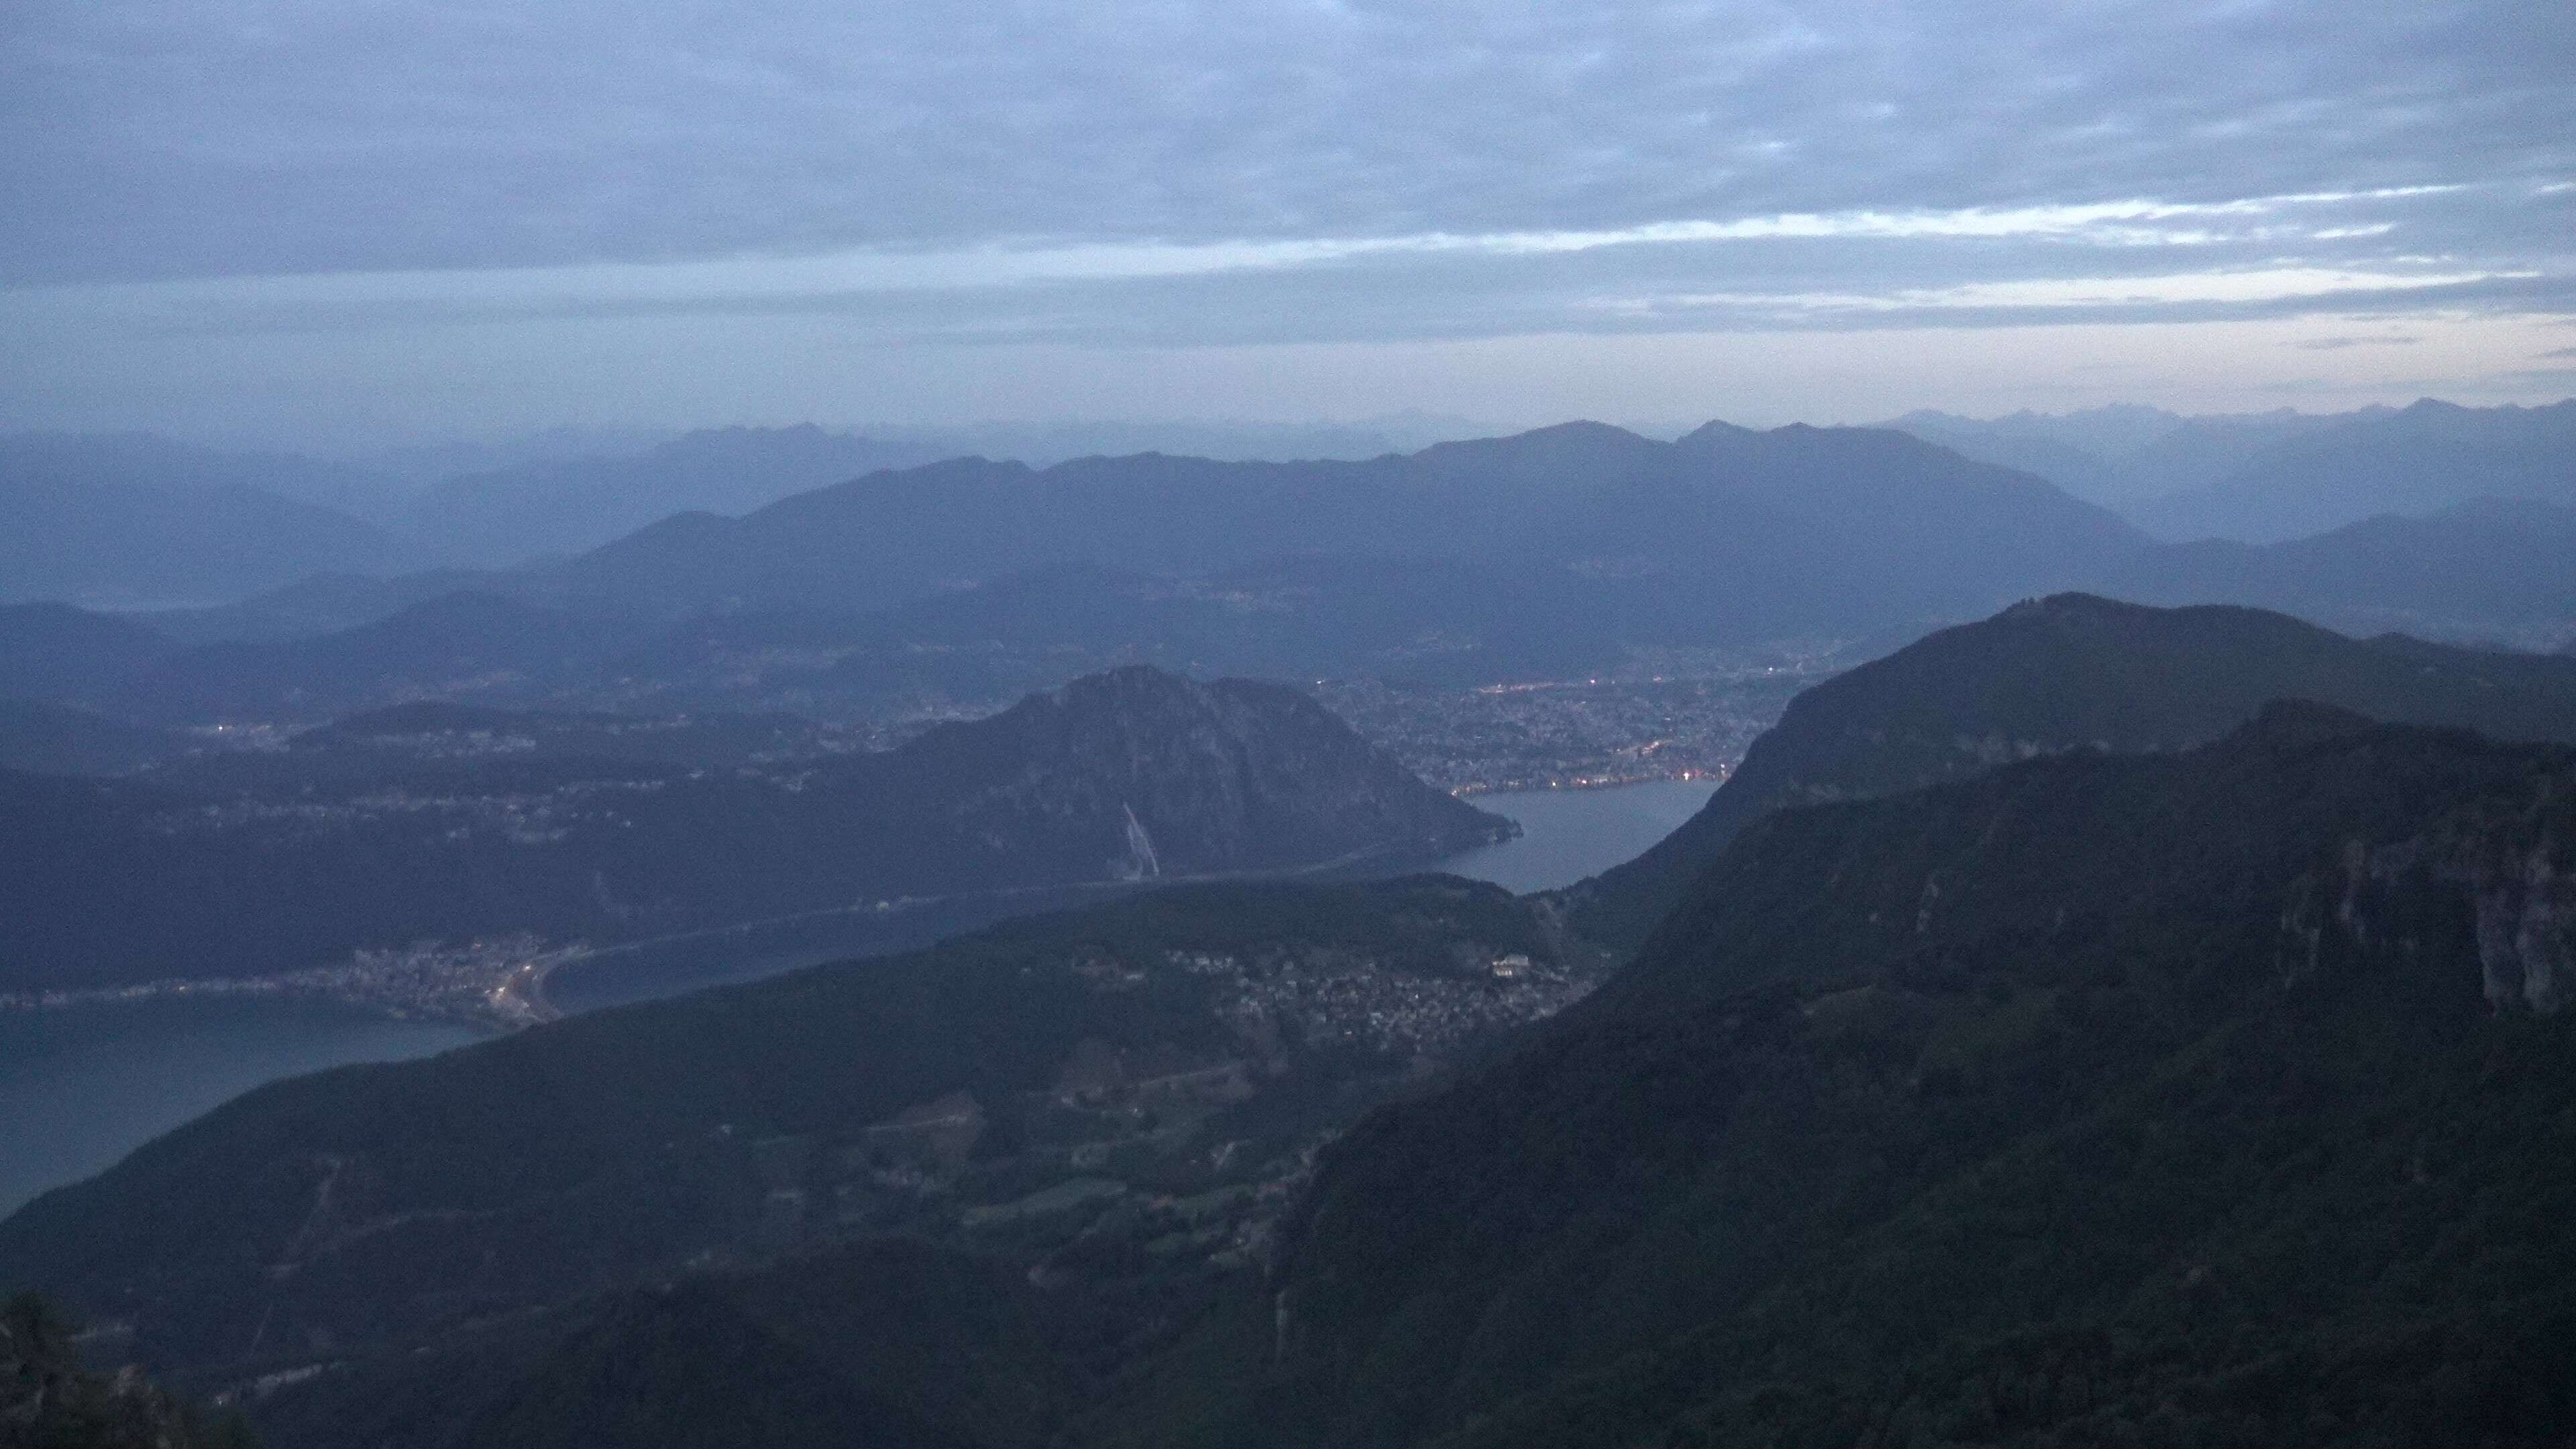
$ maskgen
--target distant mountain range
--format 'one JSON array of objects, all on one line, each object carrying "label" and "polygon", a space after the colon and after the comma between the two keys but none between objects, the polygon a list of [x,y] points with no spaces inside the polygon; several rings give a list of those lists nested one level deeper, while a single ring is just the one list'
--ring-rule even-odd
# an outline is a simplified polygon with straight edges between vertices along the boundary
[{"label": "distant mountain range", "polygon": [[[327,507],[288,498],[222,473],[179,480],[164,465],[173,463],[159,447],[118,446],[112,464],[58,439],[0,439],[0,602],[79,601],[128,608],[216,603],[284,586],[316,573],[336,571],[388,574],[417,567],[422,559],[394,534]],[[234,473],[270,477],[265,466],[235,459]]]},{"label": "distant mountain range", "polygon": [[[793,915],[968,894],[1355,864],[1403,865],[1506,837],[1515,827],[1424,784],[1298,691],[1238,680],[1203,685],[1141,667],[1083,679],[985,720],[939,727],[894,750],[717,765],[668,762],[680,749],[580,748],[585,729],[494,719],[480,736],[451,716],[350,722],[279,755],[213,759],[134,778],[75,779],[0,772],[0,951],[0,991],[84,987],[179,977],[247,977],[343,963],[357,950],[528,933],[556,941],[610,942]],[[403,749],[407,724],[437,737]]]},{"label": "distant mountain range", "polygon": [[2542,407],[2469,408],[2427,399],[2402,409],[2372,408],[2341,415],[2269,414],[2191,419],[2133,407],[2051,417],[2026,413],[1983,421],[1936,413],[1913,413],[1890,424],[1985,461],[2022,469],[2118,511],[2162,539],[2272,543],[2322,534],[2384,514],[2425,516],[2484,500],[2521,500],[2576,506],[2576,399]]},{"label": "distant mountain range", "polygon": [[2375,406],[2347,414],[2303,414],[2287,408],[2259,414],[2186,416],[2139,405],[2114,405],[2063,414],[2018,413],[1984,420],[1924,409],[1885,423],[1988,462],[2022,468],[2092,501],[2120,508],[2221,482],[2270,448],[2353,421],[2381,416],[2392,410]]},{"label": "distant mountain range", "polygon": [[[1794,427],[1763,434],[1713,425],[1670,445],[1598,425],[1570,425],[1509,438],[1450,444],[1363,461],[1229,462],[1154,454],[1080,458],[1046,467],[968,459],[886,470],[914,450],[807,428],[696,433],[632,458],[543,462],[437,484],[415,505],[399,539],[344,520],[360,536],[425,557],[487,562],[616,542],[494,590],[554,594],[618,612],[681,613],[765,605],[875,609],[1038,567],[1078,564],[1191,577],[1305,553],[1458,560],[1505,568],[1541,562],[1635,572],[1699,552],[1719,567],[1789,544],[1832,565],[1831,543],[1848,540],[1864,554],[1836,567],[1856,579],[1899,553],[1884,521],[1836,496],[1883,482],[1897,510],[1940,504],[1965,512],[1928,539],[1904,584],[1944,601],[1994,587],[1984,574],[2079,569],[2103,556],[2120,526],[2027,481],[1887,436]],[[301,572],[384,573],[392,556],[349,545],[304,559]],[[189,484],[182,461],[130,458],[125,447],[105,451],[193,502],[224,490]],[[124,581],[67,580],[29,598],[125,592],[166,576],[141,560]]]},{"label": "distant mountain range", "polygon": [[1235,464],[1156,456],[1078,460],[1043,470],[969,459],[873,476],[783,501],[739,519],[679,516],[567,564],[542,585],[578,607],[679,615],[720,609],[881,607],[1024,570],[1075,563],[1193,578],[1300,554],[1383,559],[1456,559],[1498,570],[1571,572],[1594,580],[1617,628],[1775,634],[1955,606],[2021,583],[2099,567],[2135,541],[2118,520],[2024,476],[1974,464],[1895,434],[1791,427],[1764,434],[1712,425],[1669,445],[1590,423],[1355,463]]},{"label": "distant mountain range", "polygon": [[[608,509],[639,519],[694,501],[751,511],[672,513],[599,547],[526,567],[316,576],[230,604],[142,616],[170,642],[143,667],[118,652],[69,690],[60,677],[16,682],[0,639],[0,693],[88,706],[157,723],[314,719],[414,698],[587,709],[868,710],[900,697],[992,700],[1125,662],[1273,677],[1341,675],[1461,684],[1582,675],[1616,666],[1628,647],[1901,636],[2037,594],[2078,587],[2156,603],[2236,602],[2285,609],[2336,628],[2556,648],[2576,625],[2576,523],[2560,504],[2486,500],[2372,519],[2287,542],[2154,544],[2113,514],[2034,477],[1885,429],[1703,427],[1669,444],[1592,423],[1352,461],[1228,462],[1152,454],[1029,465],[960,458],[805,487],[885,455],[875,443],[806,428],[690,435],[627,461],[541,462],[432,495],[530,547]],[[2546,493],[2568,457],[2559,437],[2576,407],[2471,411],[2431,403],[2324,421],[2291,415],[2185,421],[2138,410],[1981,424],[1918,416],[1910,424],[1936,436],[2210,456],[2262,454],[2278,488],[2307,497],[2357,497],[2336,478],[2423,484],[2390,506],[2488,487]],[[198,487],[191,509],[235,495]]]},{"label": "distant mountain range", "polygon": [[2529,644],[2558,642],[2576,614],[2576,507],[2548,503],[2482,499],[2418,518],[2376,517],[2313,537],[2263,545],[2216,541],[2170,546],[2134,556],[2105,575],[2104,591],[2155,603],[2226,601],[2270,607],[2354,631],[2404,630]]},{"label": "distant mountain range", "polygon": [[[684,513],[564,563],[506,572],[443,573],[379,584],[322,579],[237,605],[157,618],[175,644],[86,694],[0,676],[0,692],[88,705],[165,723],[317,719],[416,697],[628,710],[652,695],[734,710],[915,692],[990,698],[1129,660],[1235,674],[1364,676],[1455,683],[1578,675],[1616,665],[1626,643],[1749,643],[1791,636],[1863,636],[2097,575],[2139,544],[2126,525],[2029,477],[1977,464],[1896,433],[1789,428],[1761,434],[1712,424],[1670,445],[1588,423],[1355,463],[1226,463],[1155,456],[1078,460],[1045,470],[968,459],[867,477],[789,498],[736,519]],[[297,633],[327,618],[337,633]]]},{"label": "distant mountain range", "polygon": [[14,484],[41,481],[58,487],[124,489],[136,486],[218,493],[252,492],[332,511],[382,526],[393,522],[410,484],[396,471],[362,462],[347,462],[294,453],[204,447],[142,433],[88,434],[30,432],[0,435],[0,480]]},{"label": "distant mountain range", "polygon": [[592,549],[674,514],[690,512],[745,513],[790,496],[886,468],[924,464],[937,456],[912,445],[892,444],[808,426],[777,429],[734,428],[694,432],[633,455],[576,457],[446,478],[431,485],[405,508],[403,522],[410,534],[444,561],[467,566],[489,566]]},{"label": "distant mountain range", "polygon": [[[711,428],[674,436],[565,429],[486,445],[404,447],[354,459],[203,447],[143,434],[0,434],[0,515],[51,568],[24,577],[0,572],[0,600],[55,599],[123,607],[227,602],[320,572],[379,574],[427,566],[495,569],[591,549],[676,512],[745,513],[792,495],[875,471],[968,456],[1007,458],[1042,466],[1078,457],[1162,450],[1215,458],[1368,458],[1486,431],[1460,420],[1401,414],[1354,426],[1217,424],[1047,424],[833,431],[812,426]],[[115,541],[136,523],[222,542],[256,538],[267,551],[248,557],[196,560],[185,570],[145,532],[123,553]],[[64,507],[63,489],[79,499],[93,489],[116,519],[103,529]]]}]

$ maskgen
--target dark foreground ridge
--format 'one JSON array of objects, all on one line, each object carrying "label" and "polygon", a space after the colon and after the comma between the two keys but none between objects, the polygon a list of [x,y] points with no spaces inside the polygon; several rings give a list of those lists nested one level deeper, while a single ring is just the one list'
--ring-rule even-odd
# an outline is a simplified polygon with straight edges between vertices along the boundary
[{"label": "dark foreground ridge", "polygon": [[[44,1196],[0,1225],[0,1282],[42,1284],[121,1334],[112,1346],[200,1392],[241,1394],[278,1444],[551,1443],[566,1417],[714,1413],[728,1392],[778,1399],[782,1438],[632,1440],[842,1444],[894,1401],[977,1444],[1035,1442],[974,1432],[980,1403],[1020,1429],[1068,1413],[1219,1300],[1251,1295],[1274,1229],[1325,1139],[1371,1105],[1422,1086],[1426,1072],[1578,997],[1602,963],[1563,940],[1547,912],[1491,886],[1438,877],[1373,886],[1202,885],[998,929],[910,957],[832,967],[653,1005],[595,1013],[426,1061],[338,1070],[268,1085],[151,1144],[100,1178]],[[700,1356],[734,1318],[803,1346],[804,1358],[772,1354],[760,1337]],[[745,1374],[692,1388],[661,1373]],[[787,1421],[842,1427],[795,1439]]]},{"label": "dark foreground ridge", "polygon": [[2541,1444],[2576,1419],[2576,1248],[2562,1227],[2576,1200],[2576,1020],[2562,1010],[2576,980],[2576,752],[2374,724],[2315,705],[2279,705],[2221,743],[2177,756],[2052,756],[1921,794],[1773,813],[1740,834],[1626,973],[1512,1057],[1428,1101],[1378,1113],[1335,1150],[1236,1351],[1243,1402],[1124,1442],[1504,1445],[2005,1443]]}]

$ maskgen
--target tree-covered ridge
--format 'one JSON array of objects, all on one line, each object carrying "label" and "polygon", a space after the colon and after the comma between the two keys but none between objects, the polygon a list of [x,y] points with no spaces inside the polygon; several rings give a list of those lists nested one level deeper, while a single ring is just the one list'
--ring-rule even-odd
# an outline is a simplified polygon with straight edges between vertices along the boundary
[{"label": "tree-covered ridge", "polygon": [[[102,1177],[46,1195],[0,1225],[0,1282],[31,1283],[134,1326],[133,1352],[210,1390],[323,1369],[257,1409],[289,1426],[325,1399],[357,1413],[429,1349],[474,1360],[491,1333],[535,1334],[499,1357],[525,1368],[594,1318],[597,1295],[715,1270],[742,1272],[895,1235],[969,1252],[1096,1314],[1065,1354],[1079,1375],[1110,1372],[1219,1291],[1247,1287],[1320,1142],[1374,1103],[1419,1087],[1427,1071],[1581,995],[1599,962],[1564,939],[1550,914],[1495,887],[1435,877],[1378,886],[1224,885],[1177,889],[1085,912],[1003,926],[914,956],[832,967],[652,1005],[595,1013],[421,1062],[337,1070],[264,1087],[151,1144]],[[512,1375],[461,1375],[495,1393]]]},{"label": "tree-covered ridge", "polygon": [[2174,750],[2216,739],[2281,697],[2316,700],[2388,722],[2466,727],[2505,740],[2576,740],[2576,665],[2546,657],[2455,648],[2396,636],[2357,641],[2274,612],[2223,606],[2157,609],[2077,593],[2026,602],[1981,622],[1942,631],[1801,693],[1697,818],[1646,854],[1568,893],[1578,925],[1604,940],[1632,945],[1668,913],[1735,834],[1766,812],[1785,805],[1885,795],[1970,775],[2018,758],[2084,747],[2124,751]]},{"label": "tree-covered ridge", "polygon": [[2576,1206],[2576,1026],[2550,1006],[2570,959],[2576,756],[2282,706],[2222,743],[2176,756],[2052,756],[1922,794],[1774,813],[1738,838],[1628,972],[1516,1054],[1428,1100],[1378,1112],[1327,1157],[1232,1392],[1139,1432],[1135,1442],[1420,1444],[2555,1443],[2576,1407],[2576,1257],[2562,1226]]},{"label": "tree-covered ridge", "polygon": [[1502,837],[1513,826],[1425,784],[1298,690],[1248,681],[1198,682],[1134,667],[1084,679],[984,720],[942,726],[894,750],[717,767],[507,750],[456,762],[345,760],[346,750],[289,751],[245,769],[158,779],[61,779],[0,772],[0,853],[17,867],[0,876],[0,991],[107,985],[179,977],[247,977],[340,963],[360,949],[521,933],[600,944],[740,922],[974,892],[1245,873],[1362,861],[1401,867]]}]

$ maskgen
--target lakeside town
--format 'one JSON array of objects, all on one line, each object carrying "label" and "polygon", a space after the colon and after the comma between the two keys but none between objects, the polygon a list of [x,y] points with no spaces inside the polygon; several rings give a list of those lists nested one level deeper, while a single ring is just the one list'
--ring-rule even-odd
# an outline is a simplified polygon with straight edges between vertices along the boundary
[{"label": "lakeside town", "polygon": [[333,1000],[401,1019],[451,1020],[512,1031],[559,1016],[542,992],[546,977],[563,963],[589,953],[585,943],[555,944],[523,933],[463,943],[423,942],[404,947],[360,950],[341,963],[252,977],[163,980],[94,988],[0,993],[0,1010],[39,1010],[162,999],[261,996]]},{"label": "lakeside town", "polygon": [[[1538,790],[1606,788],[1658,780],[1723,780],[1796,692],[1835,670],[1834,648],[1822,644],[1811,651],[1637,658],[1614,676],[1441,690],[1348,680],[1315,681],[1309,689],[1326,707],[1436,787],[1461,796]],[[553,969],[591,952],[590,945],[519,933],[459,942],[433,940],[359,950],[338,962],[265,974],[0,993],[0,1010],[37,1010],[155,999],[242,996],[326,999],[399,1019],[458,1021],[507,1031],[555,1018],[542,987]],[[615,810],[616,798],[667,784],[648,768],[633,779],[630,766],[605,779],[564,779],[549,789],[440,790],[382,786],[351,795],[275,799],[241,797],[199,805],[164,822],[169,830],[224,830],[261,822],[311,824],[388,814],[448,816],[458,830],[484,827],[524,844],[560,838],[574,818]],[[1378,982],[1325,1012],[1370,1039],[1420,1034],[1420,1011],[1449,1017],[1460,1003],[1425,999],[1419,983]],[[443,759],[533,752],[532,744],[487,727],[465,726],[372,741],[410,756]],[[736,768],[797,788],[792,761]],[[1460,1019],[1427,1033],[1441,1039],[1491,1025]],[[1508,994],[1558,995],[1553,986],[1522,980]],[[1350,992],[1353,982],[1307,983],[1325,995]],[[884,725],[889,738],[917,733],[926,724]],[[277,741],[226,741],[231,748],[276,749]],[[1500,1005],[1479,992],[1472,1017]],[[1515,1000],[1504,1011],[1519,1015],[1534,1004]]]},{"label": "lakeside town", "polygon": [[1616,675],[1576,680],[1501,684],[1451,691],[1399,687],[1371,680],[1318,681],[1309,690],[1365,738],[1391,753],[1431,784],[1459,795],[1629,785],[1655,780],[1723,780],[1756,737],[1776,722],[1792,696],[1838,668],[1831,645],[1791,654],[1771,650],[1759,657],[1690,650],[1694,658],[1644,658]]}]

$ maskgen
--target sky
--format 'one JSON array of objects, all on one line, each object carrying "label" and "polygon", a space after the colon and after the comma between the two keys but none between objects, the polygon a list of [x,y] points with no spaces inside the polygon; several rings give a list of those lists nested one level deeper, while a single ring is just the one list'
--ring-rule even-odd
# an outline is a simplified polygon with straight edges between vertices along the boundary
[{"label": "sky", "polygon": [[2576,4],[2355,0],[2313,4],[1858,0],[1826,4],[1251,0],[997,0],[966,7],[833,0],[15,0],[0,9],[0,428],[148,428],[203,438],[327,444],[491,435],[532,428],[1060,418],[1341,419],[1412,409],[1527,425],[1566,419],[1866,422],[1923,406],[1987,414],[2137,400],[2200,413],[2409,401],[2540,402],[2576,393]]}]

